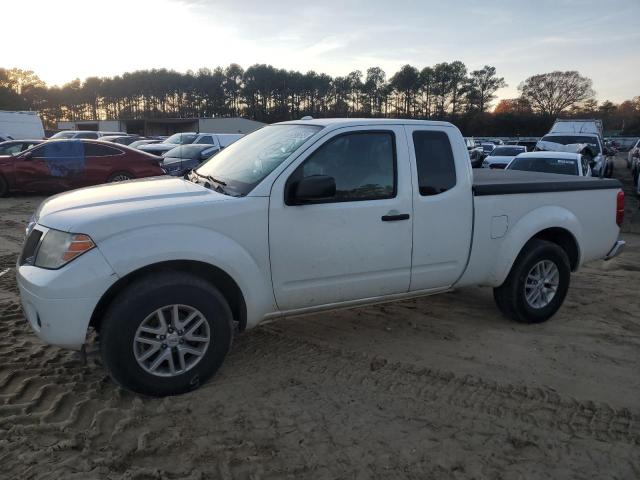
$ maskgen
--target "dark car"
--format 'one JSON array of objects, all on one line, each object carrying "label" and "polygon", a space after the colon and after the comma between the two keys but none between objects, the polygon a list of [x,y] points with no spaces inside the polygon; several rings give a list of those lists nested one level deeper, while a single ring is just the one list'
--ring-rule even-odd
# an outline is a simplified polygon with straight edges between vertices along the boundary
[{"label": "dark car", "polygon": [[167,152],[163,155],[164,159],[161,166],[166,170],[169,175],[177,176],[181,176],[200,165],[200,164],[214,155],[219,151],[219,147],[206,144],[192,144],[188,145],[182,145],[174,148]]},{"label": "dark car", "polygon": [[8,140],[0,143],[0,156],[9,155],[15,155],[20,153],[30,148],[43,142],[45,140]]},{"label": "dark car", "polygon": [[129,145],[136,141],[141,140],[140,135],[129,134],[131,135],[110,135],[101,137],[99,140],[124,145]]},{"label": "dark car", "polygon": [[160,143],[163,140],[157,139],[138,139],[129,144],[129,147],[132,148],[138,149],[140,146]]},{"label": "dark car", "polygon": [[0,196],[12,191],[52,193],[98,184],[152,176],[163,175],[164,171],[159,165],[161,158],[124,146],[91,140],[70,139],[72,140],[50,140],[16,155],[8,156],[0,156]]},{"label": "dark car", "polygon": [[537,142],[537,140],[511,140],[506,142],[506,145],[525,146],[527,152],[531,152],[535,149]]}]

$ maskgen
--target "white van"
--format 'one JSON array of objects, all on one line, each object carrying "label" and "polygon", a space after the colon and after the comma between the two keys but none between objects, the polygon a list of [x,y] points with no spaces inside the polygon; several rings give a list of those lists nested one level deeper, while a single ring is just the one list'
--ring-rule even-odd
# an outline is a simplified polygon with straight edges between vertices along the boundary
[{"label": "white van", "polygon": [[4,141],[14,139],[43,139],[45,136],[42,122],[37,112],[25,111],[0,111],[0,141]]}]

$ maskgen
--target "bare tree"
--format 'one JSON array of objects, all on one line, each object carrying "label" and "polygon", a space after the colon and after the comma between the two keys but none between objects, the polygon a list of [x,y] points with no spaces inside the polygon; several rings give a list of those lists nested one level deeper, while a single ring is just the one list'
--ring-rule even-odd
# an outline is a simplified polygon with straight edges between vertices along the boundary
[{"label": "bare tree", "polygon": [[527,100],[535,111],[551,117],[559,115],[566,109],[591,99],[595,96],[591,79],[581,76],[577,71],[555,72],[540,74],[529,77],[519,85],[518,89],[521,93],[522,98]]}]

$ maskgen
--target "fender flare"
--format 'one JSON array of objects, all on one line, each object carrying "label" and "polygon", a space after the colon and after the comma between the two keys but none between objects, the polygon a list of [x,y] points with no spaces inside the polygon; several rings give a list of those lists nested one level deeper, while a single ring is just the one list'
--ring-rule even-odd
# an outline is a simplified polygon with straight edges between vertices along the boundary
[{"label": "fender flare", "polygon": [[499,254],[494,263],[494,269],[489,273],[492,286],[499,286],[504,282],[519,254],[527,243],[542,232],[549,229],[561,229],[567,231],[573,238],[578,249],[578,258],[576,264],[576,269],[581,263],[581,254],[578,239],[582,237],[582,227],[576,216],[569,210],[563,207],[555,206],[543,206],[528,213],[522,217],[509,229],[500,249]]},{"label": "fender flare", "polygon": [[220,270],[233,279],[243,295],[247,310],[247,326],[251,327],[260,321],[265,314],[275,310],[275,301],[271,285],[268,256],[260,264],[260,259],[253,258],[245,248],[229,237],[218,232],[198,226],[179,224],[162,224],[146,226],[136,229],[124,231],[98,241],[98,247],[115,273],[112,285],[122,278],[139,270],[158,264],[174,261],[192,261],[207,264]]}]

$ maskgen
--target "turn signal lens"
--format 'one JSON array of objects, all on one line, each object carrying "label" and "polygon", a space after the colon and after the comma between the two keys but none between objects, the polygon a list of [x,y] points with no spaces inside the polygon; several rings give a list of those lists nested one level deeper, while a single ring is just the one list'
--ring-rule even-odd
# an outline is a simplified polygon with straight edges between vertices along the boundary
[{"label": "turn signal lens", "polygon": [[70,261],[89,250],[95,247],[95,245],[89,236],[82,234],[75,234],[72,238],[66,251],[63,253],[62,258],[65,263]]}]

